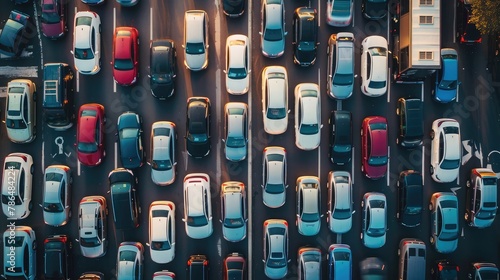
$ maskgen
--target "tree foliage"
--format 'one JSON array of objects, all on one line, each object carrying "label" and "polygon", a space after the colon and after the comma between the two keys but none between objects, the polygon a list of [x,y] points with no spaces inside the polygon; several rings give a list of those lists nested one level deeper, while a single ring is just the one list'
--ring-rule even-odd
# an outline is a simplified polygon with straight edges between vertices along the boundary
[{"label": "tree foliage", "polygon": [[489,34],[497,32],[500,32],[500,0],[468,0],[471,4],[472,8],[471,22],[475,24],[477,29],[483,34]]}]

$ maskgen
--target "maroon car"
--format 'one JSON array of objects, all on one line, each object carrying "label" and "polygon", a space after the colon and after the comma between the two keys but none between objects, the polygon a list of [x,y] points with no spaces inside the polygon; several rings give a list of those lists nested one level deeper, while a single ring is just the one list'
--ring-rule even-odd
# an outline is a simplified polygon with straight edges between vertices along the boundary
[{"label": "maroon car", "polygon": [[41,27],[43,35],[50,39],[56,39],[63,36],[67,30],[66,15],[67,1],[63,0],[41,0]]},{"label": "maroon car", "polygon": [[377,179],[384,177],[387,171],[388,155],[388,143],[387,136],[388,138],[387,122],[386,118],[381,116],[369,116],[363,120],[361,132],[362,150],[362,163],[361,170],[368,178]]},{"label": "maroon car", "polygon": [[100,164],[105,155],[104,144],[104,131],[105,117],[104,106],[100,104],[92,103],[82,105],[79,110],[78,117],[76,143],[78,159],[83,165],[90,166],[96,166]]},{"label": "maroon car", "polygon": [[223,279],[226,280],[243,280],[244,278],[246,267],[246,261],[242,254],[236,253],[231,253],[224,259],[223,266]]},{"label": "maroon car", "polygon": [[138,65],[139,59],[139,55],[138,51],[139,47],[139,34],[137,29],[132,27],[116,27],[113,42],[113,59],[112,63],[113,67],[113,76],[116,83],[125,86],[133,85],[137,80],[139,67]]}]

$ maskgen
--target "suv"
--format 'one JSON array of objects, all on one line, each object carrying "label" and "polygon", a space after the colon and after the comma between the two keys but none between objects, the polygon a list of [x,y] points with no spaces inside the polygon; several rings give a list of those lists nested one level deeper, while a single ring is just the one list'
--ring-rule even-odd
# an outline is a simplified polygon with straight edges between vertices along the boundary
[{"label": "suv", "polygon": [[68,248],[72,245],[68,245],[69,241],[67,235],[54,235],[50,236],[44,240],[44,277],[41,279],[48,280],[64,280],[69,279],[68,275],[69,271],[69,255]]},{"label": "suv", "polygon": [[399,246],[398,252],[399,260],[399,266],[398,279],[415,280],[421,280],[426,278],[426,247],[425,243],[420,240],[411,238],[405,238],[400,241]]},{"label": "suv", "polygon": [[329,157],[331,162],[338,165],[345,165],[351,161],[352,153],[352,116],[351,112],[347,111],[333,111],[330,113],[329,124],[330,131],[329,136]]},{"label": "suv", "polygon": [[202,10],[189,10],[185,12],[184,19],[184,43],[182,46],[185,51],[185,56],[184,63],[187,69],[194,71],[206,69],[208,65],[209,31],[209,21],[208,14]]},{"label": "suv", "polygon": [[247,155],[247,141],[248,125],[247,114],[248,108],[247,104],[240,102],[227,102],[224,109],[225,113],[225,136],[222,140],[225,144],[224,151],[227,160],[235,162],[241,161],[245,159]]},{"label": "suv", "polygon": [[294,63],[304,67],[313,65],[316,60],[317,45],[319,44],[318,39],[318,31],[317,10],[309,7],[300,7],[295,10],[293,17],[293,43],[294,52],[293,59]]},{"label": "suv", "polygon": [[220,192],[221,206],[221,219],[223,236],[227,241],[236,242],[243,240],[246,236],[247,227],[246,225],[247,221],[246,214],[246,191],[244,183],[233,181],[229,181],[222,184]]},{"label": "suv", "polygon": [[397,183],[398,193],[398,199],[397,201],[398,205],[396,217],[397,217],[402,225],[409,227],[415,227],[420,225],[423,205],[423,180],[422,176],[419,172],[412,170],[405,170],[400,173]]},{"label": "suv", "polygon": [[36,30],[34,23],[29,15],[19,11],[15,10],[10,12],[9,17],[6,22],[3,28],[0,32],[0,54],[10,57],[19,57],[33,36],[34,29]]},{"label": "suv", "polygon": [[497,208],[497,179],[496,175],[492,170],[484,168],[475,168],[471,170],[470,178],[467,182],[465,218],[466,221],[469,225],[474,227],[483,228],[491,226],[495,219]]},{"label": "suv", "polygon": [[106,254],[108,241],[106,240],[107,234],[107,218],[108,212],[106,199],[101,196],[88,196],[82,198],[79,205],[78,220],[79,218],[78,227],[79,237],[76,241],[80,243],[81,252],[84,257],[91,258],[96,258],[104,256]]},{"label": "suv", "polygon": [[69,65],[65,63],[46,63],[43,72],[44,77],[43,108],[43,115],[45,123],[51,128],[59,131],[69,129],[73,124],[75,118],[74,91],[74,75],[73,71]]},{"label": "suv", "polygon": [[472,11],[471,0],[457,0],[457,4],[456,13],[457,11],[456,20],[456,36],[461,44],[478,44],[482,42],[481,34],[476,27],[474,23],[471,22]]},{"label": "suv", "polygon": [[355,57],[354,54],[354,34],[347,32],[341,32],[337,34],[331,34],[328,41],[327,53],[328,57],[327,62],[327,92],[330,97],[338,99],[347,99],[352,95],[355,75],[354,74]]},{"label": "suv", "polygon": [[442,253],[451,253],[455,251],[458,245],[459,232],[458,207],[458,200],[455,194],[451,192],[436,192],[431,196],[431,200],[429,205],[429,209],[431,213],[431,232],[430,243],[434,245],[437,252]]},{"label": "suv", "polygon": [[191,255],[187,263],[188,267],[188,275],[189,275],[188,279],[191,280],[207,280],[209,276],[208,275],[208,269],[209,269],[208,265],[209,263],[207,257],[204,255]]},{"label": "suv", "polygon": [[184,218],[182,219],[185,225],[186,234],[190,237],[196,239],[201,239],[209,237],[213,232],[211,199],[210,192],[210,178],[208,174],[202,173],[192,173],[186,175],[184,179]]},{"label": "suv", "polygon": [[423,131],[423,102],[419,99],[411,99],[399,98],[398,100],[396,112],[399,120],[399,133],[396,139],[396,143],[406,148],[415,148],[422,145]]},{"label": "suv", "polygon": [[186,133],[185,140],[186,138],[186,150],[189,155],[196,158],[201,158],[207,156],[210,152],[211,147],[210,140],[210,135],[211,109],[210,100],[206,97],[190,97],[187,101]]},{"label": "suv", "polygon": [[4,214],[8,220],[18,220],[28,217],[32,209],[32,184],[34,168],[32,156],[24,153],[11,153],[5,157],[4,163],[2,185],[2,209]]},{"label": "suv", "polygon": [[39,204],[43,209],[43,216],[45,224],[56,227],[65,225],[69,220],[71,216],[71,201],[72,179],[71,170],[68,166],[62,165],[51,165],[46,168],[44,173],[43,192],[43,204]]},{"label": "suv", "polygon": [[16,79],[9,82],[7,86],[7,97],[4,123],[6,124],[7,137],[14,143],[29,143],[35,140],[36,136],[36,84],[30,80],[24,79]]},{"label": "suv", "polygon": [[432,129],[430,133],[431,143],[430,170],[431,177],[437,182],[444,183],[452,182],[458,178],[460,166],[461,166],[462,152],[462,148],[459,123],[454,119],[441,118],[434,121],[432,125]]},{"label": "suv", "polygon": [[[9,226],[3,235],[4,268],[2,276],[7,279],[19,279],[34,280],[36,277],[37,268],[36,270],[36,236],[34,230],[28,226]],[[13,261],[11,256],[15,256]]]},{"label": "suv", "polygon": [[118,168],[111,171],[108,176],[110,188],[112,208],[113,210],[113,217],[116,229],[133,229],[139,227],[139,217],[140,209],[136,195],[137,191],[136,190],[137,179],[134,175],[132,171],[124,168]]},{"label": "suv", "polygon": [[334,233],[346,233],[352,228],[352,214],[354,213],[353,206],[353,194],[351,176],[349,172],[343,171],[330,171],[328,175],[327,187],[328,191],[328,202],[327,223],[330,230]]}]

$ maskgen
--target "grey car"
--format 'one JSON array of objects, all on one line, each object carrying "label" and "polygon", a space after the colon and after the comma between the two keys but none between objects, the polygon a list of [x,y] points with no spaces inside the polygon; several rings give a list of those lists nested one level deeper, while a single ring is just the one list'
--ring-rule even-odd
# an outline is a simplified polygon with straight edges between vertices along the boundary
[{"label": "grey car", "polygon": [[263,191],[263,202],[267,207],[274,208],[280,207],[285,204],[286,199],[287,177],[287,162],[286,151],[283,147],[273,146],[269,146],[264,149],[263,154],[263,169],[262,173],[263,179],[263,183],[262,187]]},{"label": "grey car", "polygon": [[264,271],[266,276],[271,279],[283,279],[288,273],[288,264],[290,261],[288,258],[289,241],[288,236],[288,224],[286,220],[278,219],[269,219],[264,221],[263,227],[264,235],[264,250],[263,255],[265,259],[263,259],[264,265]]},{"label": "grey car", "polygon": [[346,233],[352,228],[352,214],[354,213],[353,206],[353,196],[351,176],[349,172],[343,171],[330,171],[328,175],[327,187],[328,191],[328,202],[327,223],[330,230],[334,233]]},{"label": "grey car", "polygon": [[177,136],[176,131],[176,126],[173,122],[167,121],[159,121],[152,124],[150,140],[151,144],[150,160],[148,163],[151,167],[151,178],[154,183],[160,186],[164,186],[172,184],[176,178],[176,140]]},{"label": "grey car", "polygon": [[429,209],[431,213],[431,232],[430,243],[433,244],[437,252],[442,253],[451,253],[455,251],[458,245],[459,232],[458,203],[457,197],[451,192],[436,192],[431,196],[431,200],[429,205]]},{"label": "grey car", "polygon": [[230,181],[222,184],[220,192],[221,206],[221,215],[222,231],[224,239],[231,242],[238,242],[242,240],[246,237],[247,228],[246,207],[246,191],[245,186],[242,182]]},{"label": "grey car", "polygon": [[363,211],[362,228],[361,238],[365,246],[369,248],[380,248],[386,243],[387,219],[387,202],[385,194],[376,192],[369,192],[364,195],[361,203],[361,207]]},{"label": "grey car", "polygon": [[321,206],[321,190],[319,178],[314,176],[302,176],[297,179],[296,184],[297,206],[297,214],[296,223],[299,233],[305,236],[312,236],[319,233],[321,226]]},{"label": "grey car", "polygon": [[328,42],[327,53],[328,57],[327,62],[327,92],[330,97],[338,99],[347,99],[352,95],[355,75],[354,74],[354,65],[355,61],[354,50],[354,34],[347,32],[342,32],[330,35]]},{"label": "grey car", "polygon": [[261,19],[261,30],[259,33],[261,36],[261,46],[262,54],[267,57],[274,58],[282,56],[285,50],[285,36],[287,33],[285,30],[285,13],[284,0],[262,0]]},{"label": "grey car", "polygon": [[222,140],[225,144],[225,155],[227,160],[235,162],[244,160],[247,155],[247,137],[248,125],[247,114],[248,108],[246,104],[241,102],[230,102],[225,105],[225,138]]},{"label": "grey car", "polygon": [[43,215],[45,224],[56,227],[65,225],[71,216],[71,191],[72,179],[70,167],[63,165],[52,165],[45,168],[45,173],[43,187],[44,187],[43,196],[43,204],[39,204],[43,209]]}]

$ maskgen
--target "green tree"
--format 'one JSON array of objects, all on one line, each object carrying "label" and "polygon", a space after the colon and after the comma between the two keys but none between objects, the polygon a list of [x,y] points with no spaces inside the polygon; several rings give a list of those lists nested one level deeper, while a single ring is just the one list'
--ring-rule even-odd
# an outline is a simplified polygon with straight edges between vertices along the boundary
[{"label": "green tree", "polygon": [[475,24],[477,29],[483,34],[488,34],[498,32],[500,32],[500,0],[469,0],[472,7],[472,11],[471,22]]}]

